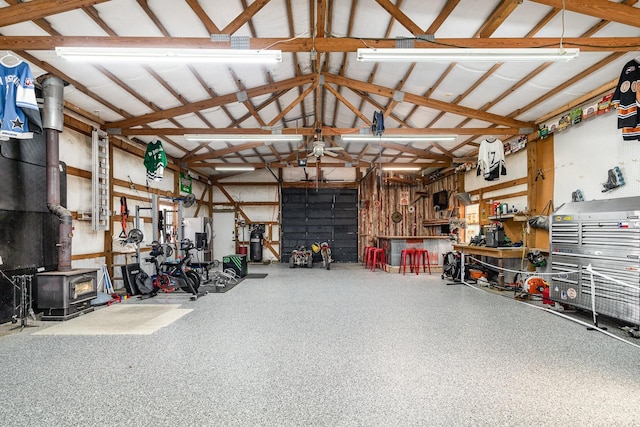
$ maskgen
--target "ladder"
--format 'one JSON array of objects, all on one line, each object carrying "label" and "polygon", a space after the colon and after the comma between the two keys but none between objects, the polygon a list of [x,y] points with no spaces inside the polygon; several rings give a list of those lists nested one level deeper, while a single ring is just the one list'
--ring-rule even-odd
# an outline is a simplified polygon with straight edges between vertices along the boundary
[{"label": "ladder", "polygon": [[108,146],[109,142],[107,133],[100,130],[94,129],[92,133],[92,230],[99,231],[109,230],[110,226],[110,205],[109,176],[109,153]]}]

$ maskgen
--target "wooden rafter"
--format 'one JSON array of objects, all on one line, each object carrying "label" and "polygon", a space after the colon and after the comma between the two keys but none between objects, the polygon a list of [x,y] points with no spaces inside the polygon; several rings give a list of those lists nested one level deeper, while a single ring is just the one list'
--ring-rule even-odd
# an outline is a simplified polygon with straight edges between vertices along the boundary
[{"label": "wooden rafter", "polygon": [[531,0],[534,2],[554,7],[560,9],[564,8],[569,11],[588,15],[612,22],[616,22],[636,27],[640,26],[640,9],[606,0]]},{"label": "wooden rafter", "polygon": [[274,118],[268,123],[269,127],[273,126],[279,122],[284,116],[296,106],[302,102],[306,96],[307,96],[314,90],[314,86],[310,85],[307,89],[302,92],[299,96],[286,107]]},{"label": "wooden rafter", "polygon": [[555,94],[560,93],[583,78],[597,71],[602,68],[611,64],[611,62],[623,56],[623,53],[614,53],[605,58],[573,77],[567,80],[554,88],[546,94],[540,97],[526,105],[520,108],[511,115],[515,116],[519,113],[520,114],[538,105],[543,101],[548,98],[549,94]]},{"label": "wooden rafter", "polygon": [[271,0],[256,0],[239,15],[226,26],[222,31],[223,34],[233,34],[245,24]]},{"label": "wooden rafter", "polygon": [[[198,111],[217,107],[237,101],[237,93],[230,93],[232,94],[220,95],[213,99],[207,99],[168,109],[161,112],[156,112],[130,119],[109,123],[109,127],[114,128],[123,128],[137,126],[151,122],[165,119],[169,117],[175,117],[191,113]],[[246,91],[249,98],[289,89],[302,84],[309,84],[314,82],[316,78],[315,75],[302,75],[302,76],[284,80],[273,84],[268,84],[253,88]]]},{"label": "wooden rafter", "polygon": [[220,30],[200,5],[198,0],[184,0],[193,11],[202,23],[206,29],[210,34],[220,34],[221,32]]},{"label": "wooden rafter", "polygon": [[[431,99],[426,99],[422,96],[406,92],[404,95],[404,100],[411,103],[438,110],[445,111],[464,116],[475,118],[484,121],[510,127],[527,127],[531,125],[525,121],[520,121],[490,113],[476,110],[462,106],[454,105],[442,101]],[[393,98],[395,90],[377,85],[330,74],[325,74],[325,82],[333,83],[343,86],[349,87],[355,90],[360,90],[389,98]]]},{"label": "wooden rafter", "polygon": [[376,0],[376,2],[386,10],[394,19],[408,30],[412,34],[416,35],[420,34],[424,34],[426,33],[395,5],[388,0]]},{"label": "wooden rafter", "polygon": [[459,3],[461,0],[448,0],[430,26],[425,33],[428,34],[435,35],[437,31],[451,14]]},{"label": "wooden rafter", "polygon": [[[213,42],[208,38],[178,37],[140,37],[74,36],[1,36],[0,41],[0,50],[52,50],[57,46],[118,47],[143,47],[196,48],[230,48],[230,42]],[[353,52],[365,45],[377,48],[395,48],[395,40],[339,38],[322,39],[302,38],[289,39],[285,38],[253,38],[249,40],[251,49],[264,49],[275,45],[284,52],[310,52],[313,46],[319,52]],[[522,48],[559,47],[559,37],[513,38],[492,38],[439,38],[435,44],[427,41],[415,40],[415,47],[444,48],[448,47],[483,48],[503,48],[507,47]],[[563,39],[563,47],[577,47],[585,52],[614,51],[625,52],[640,47],[640,37],[568,37]],[[629,7],[633,10],[640,10]]]},{"label": "wooden rafter", "polygon": [[[176,135],[199,134],[207,133],[212,135],[219,134],[232,134],[236,135],[249,134],[263,134],[267,136],[271,134],[270,131],[258,128],[151,128],[124,128],[118,131],[118,134],[125,136],[167,135]],[[466,128],[462,127],[450,128],[387,128],[384,135],[435,135],[448,134],[471,135],[484,134],[490,128]],[[325,126],[321,128],[323,136],[337,136],[349,134],[359,133],[359,128],[335,128]],[[304,128],[286,128],[281,130],[283,134],[298,134],[312,137],[315,133],[315,127],[306,127]],[[491,133],[498,135],[516,135],[522,133],[520,128],[492,128]]]},{"label": "wooden rafter", "polygon": [[224,149],[215,150],[210,153],[194,156],[189,159],[189,163],[199,162],[203,160],[220,158],[228,154],[233,153],[237,153],[242,151],[252,149],[264,145],[264,143],[260,142],[251,142],[228,147]]},{"label": "wooden rafter", "polygon": [[502,0],[489,17],[477,33],[476,36],[482,38],[490,37],[509,16],[522,2],[521,0]]},{"label": "wooden rafter", "polygon": [[0,16],[0,27],[16,24],[27,21],[34,20],[84,7],[93,5],[105,2],[110,0],[70,0],[64,1],[42,0],[32,0],[32,1],[17,4],[2,8],[2,13]]}]

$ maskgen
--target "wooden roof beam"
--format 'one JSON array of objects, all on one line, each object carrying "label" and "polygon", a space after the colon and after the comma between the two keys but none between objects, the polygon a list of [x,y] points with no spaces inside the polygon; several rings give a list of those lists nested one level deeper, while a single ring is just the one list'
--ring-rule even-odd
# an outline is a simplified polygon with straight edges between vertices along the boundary
[{"label": "wooden roof beam", "polygon": [[242,151],[249,150],[264,145],[264,142],[250,142],[248,143],[240,144],[229,147],[223,149],[215,150],[213,152],[195,156],[191,157],[188,161],[189,164],[203,160],[220,158],[226,155],[233,153],[238,153]]},{"label": "wooden roof beam", "polygon": [[93,5],[105,2],[110,0],[69,0],[65,1],[55,0],[33,0],[29,2],[21,3],[2,8],[2,13],[0,16],[0,27],[4,27],[10,25],[38,19],[84,7]]},{"label": "wooden roof beam", "polygon": [[[202,100],[181,106],[175,107],[133,118],[109,123],[108,128],[125,128],[132,127],[173,117],[177,117],[183,115],[228,104],[233,102],[237,102],[237,92],[224,95],[220,95],[214,98]],[[316,75],[310,74],[283,80],[274,84],[267,84],[246,90],[247,97],[250,98],[283,90],[287,90],[293,87],[304,84],[314,83],[316,79]]]},{"label": "wooden roof beam", "polygon": [[420,34],[424,34],[426,33],[395,5],[388,0],[375,0],[381,6],[399,23],[403,26],[412,34],[416,35]]},{"label": "wooden roof beam", "polygon": [[293,108],[299,104],[315,89],[314,85],[310,85],[307,89],[300,94],[297,98],[286,107],[274,118],[269,122],[267,126],[275,126],[279,121],[283,119],[286,114],[290,112]]},{"label": "wooden roof beam", "polygon": [[245,24],[271,0],[256,0],[222,30],[222,34],[233,34]]},{"label": "wooden roof beam", "polygon": [[[55,36],[0,36],[0,50],[22,51],[27,50],[52,50],[58,46],[109,47],[127,47],[204,48],[230,48],[230,42],[213,42],[209,38],[163,37]],[[330,38],[319,39],[305,38],[251,38],[250,49],[264,49],[275,45],[284,52],[310,52],[313,46],[319,52],[355,52],[364,45],[376,48],[395,48],[395,40],[378,39]],[[416,40],[414,44],[415,48],[445,48],[453,46],[469,48],[535,48],[559,46],[560,39],[556,37],[504,38],[448,38],[436,39],[437,43]],[[615,51],[627,52],[640,45],[640,37],[565,37],[563,41],[563,47],[576,47],[586,52]],[[633,10],[640,10],[626,6]]]},{"label": "wooden roof beam", "polygon": [[565,10],[587,15],[609,21],[616,22],[636,27],[640,27],[640,9],[625,4],[604,0],[530,0],[534,2],[550,6],[560,9],[565,8]]},{"label": "wooden roof beam", "polygon": [[[405,92],[404,101],[418,105],[467,117],[475,118],[487,122],[510,127],[530,127],[530,123],[474,109],[437,100],[424,98],[422,96]],[[382,96],[389,98],[393,98],[395,91],[385,87],[331,74],[325,74],[325,82],[349,87],[355,90],[359,90]]]},{"label": "wooden roof beam", "polygon": [[215,24],[204,10],[200,5],[197,0],[185,0],[185,1],[202,23],[207,31],[211,34],[220,34],[221,32],[219,28]]},{"label": "wooden roof beam", "polygon": [[[169,135],[209,134],[213,135],[220,134],[231,134],[235,135],[252,134],[263,134],[266,136],[271,135],[271,131],[260,128],[148,128],[123,128],[118,130],[118,134],[124,136]],[[491,128],[412,128],[407,127],[403,128],[387,128],[384,135],[439,135],[446,134],[469,135],[483,135],[489,133],[495,135],[517,135],[522,133],[522,129],[513,127]],[[337,128],[324,126],[321,133],[326,136],[339,136],[349,134],[358,134],[361,128]],[[315,127],[306,127],[304,128],[286,128],[282,129],[282,134],[298,134],[307,136],[311,136],[315,135]]]},{"label": "wooden roof beam", "polygon": [[490,16],[476,34],[476,37],[485,38],[490,37],[518,6],[523,0],[503,0],[494,10]]}]

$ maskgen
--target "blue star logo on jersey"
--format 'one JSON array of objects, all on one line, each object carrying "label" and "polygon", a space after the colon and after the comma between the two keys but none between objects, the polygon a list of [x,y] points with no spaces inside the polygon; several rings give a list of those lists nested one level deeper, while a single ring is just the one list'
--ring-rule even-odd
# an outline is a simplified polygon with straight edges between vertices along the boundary
[{"label": "blue star logo on jersey", "polygon": [[15,118],[17,119],[9,121],[11,122],[12,129],[19,129],[23,131],[24,129],[24,122],[21,121],[19,117],[17,117]]}]

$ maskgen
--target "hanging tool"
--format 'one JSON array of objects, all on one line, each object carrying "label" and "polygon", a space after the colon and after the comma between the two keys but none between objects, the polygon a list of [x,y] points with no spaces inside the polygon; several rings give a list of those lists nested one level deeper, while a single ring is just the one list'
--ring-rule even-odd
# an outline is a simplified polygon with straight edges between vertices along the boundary
[{"label": "hanging tool", "polygon": [[121,238],[125,238],[127,237],[126,228],[126,224],[128,219],[129,213],[129,211],[127,205],[127,201],[125,196],[121,196],[120,198],[120,202],[121,206],[120,205],[121,220],[122,230],[119,236]]}]

